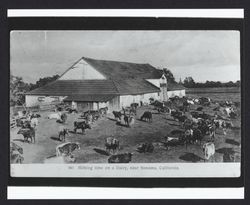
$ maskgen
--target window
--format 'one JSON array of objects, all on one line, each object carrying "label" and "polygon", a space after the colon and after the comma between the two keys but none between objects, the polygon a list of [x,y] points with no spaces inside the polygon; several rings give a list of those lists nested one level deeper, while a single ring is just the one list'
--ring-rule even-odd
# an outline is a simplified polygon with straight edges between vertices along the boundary
[{"label": "window", "polygon": [[50,97],[52,98],[52,102],[59,102],[59,97]]},{"label": "window", "polygon": [[38,97],[37,101],[38,100],[40,102],[44,102],[45,101],[45,97]]}]

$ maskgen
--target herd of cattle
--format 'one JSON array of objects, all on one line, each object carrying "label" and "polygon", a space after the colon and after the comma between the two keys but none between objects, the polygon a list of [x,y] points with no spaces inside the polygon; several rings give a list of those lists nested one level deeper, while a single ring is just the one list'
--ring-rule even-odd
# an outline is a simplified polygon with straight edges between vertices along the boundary
[{"label": "herd of cattle", "polygon": [[[203,97],[195,99],[174,97],[165,102],[161,102],[150,98],[150,106],[146,106],[148,110],[138,117],[138,103],[133,103],[128,107],[122,108],[122,110],[112,112],[117,124],[123,124],[129,128],[134,124],[136,119],[142,121],[149,123],[153,123],[153,116],[154,112],[163,113],[166,118],[179,122],[180,129],[174,130],[160,142],[167,150],[176,146],[186,146],[199,143],[204,153],[204,160],[209,160],[215,153],[215,146],[214,142],[216,138],[216,130],[221,129],[226,136],[227,130],[234,127],[231,120],[237,117],[237,111],[241,105],[237,102],[216,102],[208,98]],[[70,130],[64,126],[67,119],[67,114],[77,113],[79,114],[77,110],[68,107],[58,106],[54,112],[45,117],[48,119],[55,119],[58,124],[58,138],[62,143],[55,148],[56,153],[56,157],[64,159],[67,158],[69,162],[75,162],[75,158],[72,152],[81,148],[79,142],[65,142],[65,137],[70,135]],[[24,142],[35,143],[35,137],[39,119],[42,115],[24,111],[17,120],[17,126],[21,127],[17,133],[23,135]],[[73,132],[76,133],[79,129],[83,135],[86,129],[91,129],[93,124],[97,120],[106,116],[108,111],[107,107],[96,110],[91,110],[80,113],[80,117],[73,122]],[[132,160],[133,152],[119,153],[120,147],[120,143],[118,139],[111,137],[107,137],[104,143],[107,153],[111,155],[108,159],[108,163],[128,163]],[[10,152],[11,163],[23,163],[23,149],[12,141]],[[138,145],[136,151],[140,153],[152,153],[155,147],[154,143],[145,142]],[[213,115],[207,113],[203,110],[213,105]],[[48,157],[43,163],[52,163],[53,160]],[[196,105],[197,109],[191,109],[193,105]],[[205,136],[209,137],[208,139],[204,140]]]}]

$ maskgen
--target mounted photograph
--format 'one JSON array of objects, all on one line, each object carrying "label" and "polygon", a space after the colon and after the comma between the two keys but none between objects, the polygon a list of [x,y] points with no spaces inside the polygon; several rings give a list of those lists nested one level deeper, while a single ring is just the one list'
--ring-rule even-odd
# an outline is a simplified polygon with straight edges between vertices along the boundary
[{"label": "mounted photograph", "polygon": [[240,177],[241,163],[241,61],[240,32],[235,30],[65,30],[11,30],[10,35],[10,77],[9,82],[10,132],[10,177]]}]

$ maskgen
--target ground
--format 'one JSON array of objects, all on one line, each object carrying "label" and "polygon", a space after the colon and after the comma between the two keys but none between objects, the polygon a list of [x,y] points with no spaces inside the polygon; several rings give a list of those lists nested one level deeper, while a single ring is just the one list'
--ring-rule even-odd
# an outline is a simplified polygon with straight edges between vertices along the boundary
[{"label": "ground", "polygon": [[[131,163],[154,163],[177,162],[202,162],[204,157],[202,150],[202,145],[198,144],[190,145],[188,147],[182,146],[173,147],[168,150],[163,146],[160,146],[160,142],[173,130],[177,129],[181,129],[179,122],[175,121],[169,116],[165,114],[159,114],[150,106],[144,106],[139,108],[135,122],[136,123],[129,128],[122,125],[117,125],[111,113],[96,122],[92,125],[92,129],[86,130],[86,134],[82,134],[80,130],[76,134],[70,131],[70,136],[66,136],[66,141],[75,142],[79,142],[81,145],[81,150],[73,152],[77,163],[107,163],[108,157],[106,153],[104,144],[105,140],[109,135],[119,139],[121,147],[119,153],[130,152],[134,153]],[[10,132],[10,137],[14,142],[23,147],[24,153],[24,163],[43,163],[46,158],[55,156],[55,147],[63,142],[58,140],[58,129],[61,124],[59,124],[53,119],[49,120],[47,117],[50,112],[42,112],[36,132],[36,143],[34,144],[23,142],[23,136],[17,134],[19,128],[11,129]],[[227,135],[223,135],[222,130],[217,130],[215,142],[216,152],[214,157],[213,162],[223,162],[223,154],[226,152],[232,152],[232,150],[240,152],[241,137],[240,126],[240,111],[238,110],[239,116],[233,121],[234,129],[228,131]],[[154,143],[155,149],[153,153],[139,153],[135,151],[138,144],[144,142],[150,142]],[[145,110],[151,110],[153,113],[153,122],[151,123],[138,120]],[[68,114],[68,118],[65,127],[66,127],[73,131],[73,123],[75,120],[79,120],[79,114]],[[212,114],[214,106],[205,109],[206,113]],[[208,140],[208,136],[206,136],[202,142],[202,144]],[[190,108],[196,109],[197,105]],[[235,160],[240,161],[240,157]]]}]

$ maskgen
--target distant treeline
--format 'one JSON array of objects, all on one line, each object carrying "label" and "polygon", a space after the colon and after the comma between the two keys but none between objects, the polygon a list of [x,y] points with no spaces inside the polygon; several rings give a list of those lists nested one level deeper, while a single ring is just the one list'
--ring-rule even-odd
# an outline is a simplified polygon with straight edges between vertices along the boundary
[{"label": "distant treeline", "polygon": [[230,81],[225,83],[218,81],[207,81],[203,83],[199,82],[195,82],[192,77],[186,77],[182,83],[181,79],[179,83],[186,87],[187,88],[209,88],[226,87],[240,87],[241,84],[239,80],[235,82]]}]

